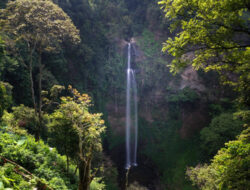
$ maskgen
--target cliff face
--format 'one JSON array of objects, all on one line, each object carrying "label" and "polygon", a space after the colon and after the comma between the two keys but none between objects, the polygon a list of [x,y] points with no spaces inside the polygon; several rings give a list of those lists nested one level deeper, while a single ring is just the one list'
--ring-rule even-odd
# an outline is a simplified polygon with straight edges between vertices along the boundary
[{"label": "cliff face", "polygon": [[181,74],[181,80],[179,88],[182,89],[189,87],[189,88],[194,90],[199,94],[205,91],[206,89],[202,81],[199,77],[197,73],[198,72],[194,70],[192,66],[188,66]]},{"label": "cliff face", "polygon": [[[168,188],[160,183],[161,173],[166,171],[154,159],[159,156],[159,160],[164,159],[170,166],[183,167],[183,171],[180,179],[184,181],[184,171],[185,165],[178,165],[177,160],[181,159],[174,154],[170,155],[171,147],[181,146],[177,143],[183,143],[193,138],[202,128],[206,126],[209,120],[206,100],[207,89],[203,79],[199,75],[192,67],[188,67],[179,74],[174,77],[169,71],[167,65],[171,57],[161,54],[161,44],[154,38],[153,33],[148,32],[141,36],[133,38],[130,42],[133,42],[132,63],[137,72],[138,95],[139,127],[138,161],[139,165],[138,168],[132,169],[130,179],[131,183],[135,181],[144,186],[154,189],[164,189]],[[111,95],[106,105],[106,109],[108,113],[109,134],[108,135],[109,153],[112,159],[117,165],[120,172],[121,184],[123,179],[125,160],[125,128],[126,94],[125,90],[126,82],[127,48],[127,42],[121,39],[117,44],[117,50],[123,58],[124,70],[121,70],[116,74],[123,79],[123,89]],[[186,89],[192,94],[197,95],[193,98],[186,94]],[[183,147],[179,147],[179,156],[181,156],[183,151]],[[151,179],[151,184],[146,181],[147,177]],[[176,162],[171,161],[172,157],[176,157]],[[174,172],[167,175],[177,175]],[[169,155],[166,159],[164,155]],[[179,142],[174,139],[180,139]]]},{"label": "cliff face", "polygon": [[[138,69],[137,78],[139,94],[138,93],[139,109],[139,116],[147,121],[151,123],[156,120],[166,120],[166,116],[169,110],[169,106],[167,100],[168,93],[166,89],[170,87],[176,92],[180,91],[186,88],[193,90],[202,99],[206,91],[205,84],[196,71],[190,66],[185,69],[177,76],[173,76],[169,72],[169,70],[166,65],[167,61],[172,58],[160,55],[160,57],[148,56],[146,54],[143,50],[146,46],[142,47],[143,40],[141,36],[131,39],[133,46],[133,65]],[[188,137],[198,130],[205,126],[207,113],[205,113],[205,105],[201,102],[195,107],[188,107],[183,106],[181,109],[181,119],[183,124],[180,133],[182,137]],[[110,126],[115,134],[122,136],[124,136],[125,128],[125,90],[126,80],[124,82],[124,90],[120,92],[115,96],[110,98],[110,100],[106,106],[108,113],[108,119]],[[123,64],[126,65],[127,47],[127,42],[121,39],[117,44],[117,51],[121,53],[124,58]],[[126,71],[122,71],[116,74],[120,75]],[[125,80],[124,73],[122,76]],[[155,43],[159,43],[156,40]]]}]

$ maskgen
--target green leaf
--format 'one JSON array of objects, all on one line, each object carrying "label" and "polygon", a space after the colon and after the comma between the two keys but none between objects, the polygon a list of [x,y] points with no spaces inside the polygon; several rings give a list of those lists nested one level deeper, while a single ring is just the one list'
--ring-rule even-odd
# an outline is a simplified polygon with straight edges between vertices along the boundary
[{"label": "green leaf", "polygon": [[17,143],[18,146],[20,146],[24,144],[26,142],[27,138],[26,137],[22,137]]},{"label": "green leaf", "polygon": [[4,189],[4,185],[2,181],[0,181],[0,190],[3,190]]}]

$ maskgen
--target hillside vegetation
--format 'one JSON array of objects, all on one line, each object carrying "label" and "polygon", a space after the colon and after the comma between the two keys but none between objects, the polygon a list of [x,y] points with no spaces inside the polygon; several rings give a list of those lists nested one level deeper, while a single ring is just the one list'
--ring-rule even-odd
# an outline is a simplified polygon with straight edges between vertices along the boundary
[{"label": "hillside vegetation", "polygon": [[[250,80],[250,4],[248,0],[225,0],[221,1],[201,0],[142,0],[5,0],[0,2],[0,190],[36,189],[41,190],[49,189],[108,190],[124,189],[129,190],[143,189],[156,190],[248,190],[250,186],[249,176],[250,158],[250,138],[249,134],[250,114],[249,108]],[[131,66],[136,74],[138,93],[136,99],[138,103],[138,166],[125,171],[126,75],[128,48],[129,41],[131,45]]]}]

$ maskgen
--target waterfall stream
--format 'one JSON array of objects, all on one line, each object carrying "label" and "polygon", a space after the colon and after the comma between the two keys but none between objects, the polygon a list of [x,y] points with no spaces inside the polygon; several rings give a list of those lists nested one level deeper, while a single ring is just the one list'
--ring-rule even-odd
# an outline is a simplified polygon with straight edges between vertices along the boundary
[{"label": "waterfall stream", "polygon": [[136,75],[135,71],[131,68],[131,43],[128,43],[128,47],[127,72],[127,76],[126,97],[126,164],[125,168],[128,169],[132,166],[137,166],[137,153],[138,123],[138,114],[137,93]]}]

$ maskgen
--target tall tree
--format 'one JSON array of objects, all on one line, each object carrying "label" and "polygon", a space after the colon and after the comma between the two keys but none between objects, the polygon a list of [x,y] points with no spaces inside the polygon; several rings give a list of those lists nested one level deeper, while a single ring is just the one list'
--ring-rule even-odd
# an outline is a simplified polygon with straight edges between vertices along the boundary
[{"label": "tall tree", "polygon": [[[50,126],[54,134],[58,134],[54,137],[64,140],[62,138],[66,138],[66,141],[61,142],[65,148],[65,153],[69,156],[73,156],[77,155],[78,164],[79,172],[79,190],[88,190],[91,182],[95,176],[95,173],[99,170],[95,170],[92,167],[92,161],[94,154],[102,151],[101,136],[105,129],[104,122],[101,118],[101,114],[92,114],[89,112],[90,100],[89,96],[86,94],[80,94],[75,88],[74,90],[70,85],[69,89],[72,93],[74,97],[62,97],[61,99],[62,101],[58,108],[54,112],[51,116],[52,122]],[[72,150],[72,147],[79,147],[76,149]],[[69,147],[69,146],[71,146],[71,151]],[[69,145],[68,143],[72,143]],[[71,153],[71,155],[68,154]]]},{"label": "tall tree", "polygon": [[250,2],[246,0],[216,1],[200,0],[162,0],[159,3],[166,14],[165,15],[172,23],[172,29],[178,28],[178,31],[174,38],[169,38],[163,46],[163,51],[175,56],[170,66],[172,72],[176,72],[182,68],[190,64],[197,69],[202,68],[206,71],[215,70],[219,72],[226,83],[232,84],[241,93],[240,100],[245,105],[250,105],[250,99],[248,94],[250,93],[250,75],[249,77],[250,66],[249,62],[250,58]]},{"label": "tall tree", "polygon": [[[226,147],[219,150],[217,154],[213,159],[211,164],[189,169],[187,173],[192,182],[201,189],[244,189],[249,186],[247,168],[249,165],[249,136],[250,100],[249,96],[250,90],[250,61],[250,1],[246,0],[223,0],[219,1],[205,0],[161,0],[159,3],[164,11],[167,18],[172,22],[171,29],[179,29],[174,38],[169,38],[163,46],[163,51],[171,54],[174,58],[170,66],[172,72],[177,72],[183,68],[190,64],[197,69],[201,68],[206,71],[213,70],[217,71],[220,75],[225,83],[230,84],[239,92],[239,100],[241,111],[236,114],[242,118],[245,123],[246,130],[243,131],[237,140],[226,143]],[[216,126],[216,132],[218,135],[218,128],[221,123],[216,123],[215,119],[211,124]],[[210,136],[207,132],[206,136]]]},{"label": "tall tree", "polygon": [[[37,139],[39,139],[39,132],[41,127],[42,113],[41,106],[42,108],[42,99],[41,95],[42,87],[42,74],[43,72],[42,55],[43,52],[54,52],[58,50],[58,46],[64,42],[67,43],[76,44],[80,42],[79,32],[71,21],[70,17],[66,15],[62,9],[55,4],[50,0],[18,0],[14,1],[9,1],[6,6],[1,15],[2,21],[4,25],[4,29],[10,34],[10,38],[14,39],[15,44],[22,42],[26,47],[28,51],[28,61],[23,61],[29,71],[32,97],[33,104],[34,108],[38,114],[40,126],[38,132]],[[35,58],[35,52],[38,58],[37,60],[39,69],[38,82],[38,104],[35,99],[34,86],[32,72],[33,62]],[[17,51],[19,46],[16,46]]]},{"label": "tall tree", "polygon": [[242,190],[249,189],[250,182],[249,181],[250,147],[250,133],[249,128],[246,128],[237,139],[233,141],[229,141],[229,142],[225,144],[225,148],[220,149],[216,155],[211,161],[210,165],[204,164],[206,165],[197,165],[195,168],[191,167],[187,169],[187,174],[194,185],[203,190],[209,190],[216,189],[220,190],[229,189],[233,189]]}]

